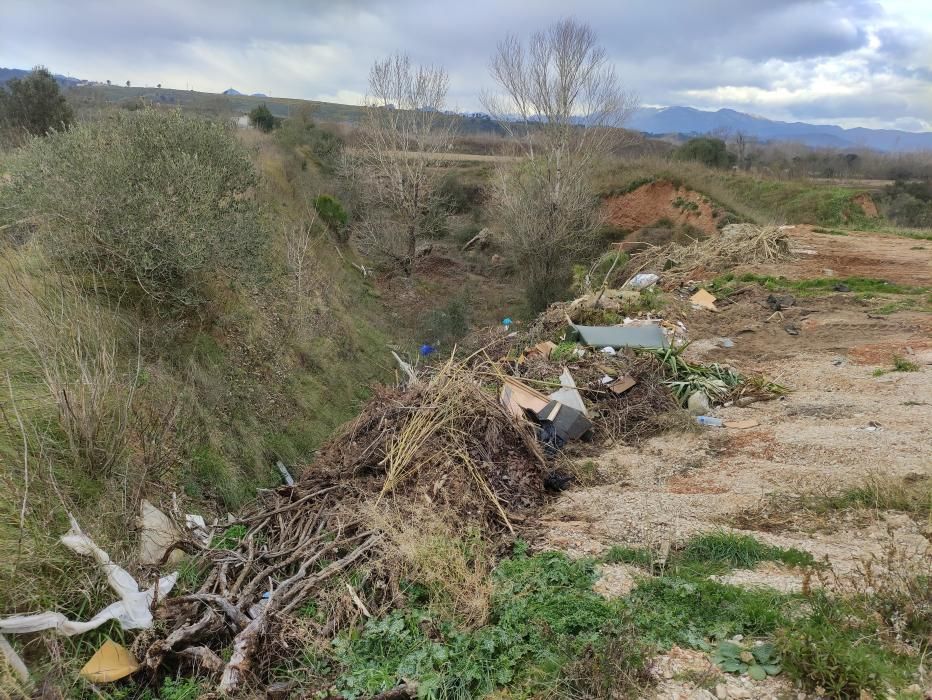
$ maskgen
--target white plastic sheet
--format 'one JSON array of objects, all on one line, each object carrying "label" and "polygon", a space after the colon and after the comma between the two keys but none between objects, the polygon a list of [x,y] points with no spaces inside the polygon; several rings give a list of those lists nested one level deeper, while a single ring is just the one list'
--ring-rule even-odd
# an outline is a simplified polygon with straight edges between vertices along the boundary
[{"label": "white plastic sheet", "polygon": [[74,518],[70,516],[72,529],[60,539],[62,543],[77,554],[93,557],[97,561],[107,578],[109,585],[120,596],[120,600],[106,607],[88,621],[71,621],[61,613],[50,611],[29,615],[23,615],[0,618],[0,633],[26,633],[52,629],[63,636],[71,636],[95,629],[110,620],[116,620],[125,630],[151,628],[153,623],[151,608],[154,598],[167,596],[177,582],[178,572],[173,573],[161,578],[153,588],[141,590],[135,579],[124,569],[112,562],[108,554],[101,549],[82,531]]}]

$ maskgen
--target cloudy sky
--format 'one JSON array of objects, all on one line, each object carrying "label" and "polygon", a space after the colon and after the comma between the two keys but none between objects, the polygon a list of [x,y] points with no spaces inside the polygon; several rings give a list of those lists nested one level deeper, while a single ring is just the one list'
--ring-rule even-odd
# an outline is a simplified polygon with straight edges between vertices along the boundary
[{"label": "cloudy sky", "polygon": [[594,0],[573,2],[548,0],[181,0],[4,0],[0,9],[0,66],[27,68],[41,62],[56,72],[83,78],[219,92],[231,86],[243,92],[354,103],[362,100],[372,60],[401,49],[420,62],[443,64],[451,74],[451,105],[462,110],[479,109],[477,95],[489,84],[487,64],[496,42],[510,32],[525,35],[568,14],[594,26],[623,80],[645,106],[687,105],[705,109],[728,107],[772,118],[856,126],[932,130],[932,0]]}]

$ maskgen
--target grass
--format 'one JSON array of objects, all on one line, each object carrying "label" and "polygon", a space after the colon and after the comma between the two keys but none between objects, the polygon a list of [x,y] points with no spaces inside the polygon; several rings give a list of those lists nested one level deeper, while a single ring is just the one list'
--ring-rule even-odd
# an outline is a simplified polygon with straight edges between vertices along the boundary
[{"label": "grass", "polygon": [[369,621],[361,631],[344,635],[334,645],[332,665],[340,669],[334,687],[346,697],[368,696],[396,686],[401,679],[417,679],[419,698],[481,698],[507,686],[509,698],[537,697],[556,688],[589,691],[598,683],[598,692],[630,690],[644,680],[648,650],[629,634],[620,606],[592,592],[595,570],[592,562],[571,560],[562,554],[546,553],[528,556],[520,553],[501,562],[492,575],[495,590],[489,623],[473,631],[463,631],[450,622],[431,615],[414,600],[412,607]]},{"label": "grass", "polygon": [[776,637],[776,644],[786,671],[812,689],[823,688],[822,695],[840,698],[864,698],[862,691],[884,694],[889,686],[902,688],[910,683],[915,673],[915,660],[895,653],[877,641],[878,630],[872,616],[845,603],[818,594],[809,603],[811,611],[809,615],[780,630]]}]

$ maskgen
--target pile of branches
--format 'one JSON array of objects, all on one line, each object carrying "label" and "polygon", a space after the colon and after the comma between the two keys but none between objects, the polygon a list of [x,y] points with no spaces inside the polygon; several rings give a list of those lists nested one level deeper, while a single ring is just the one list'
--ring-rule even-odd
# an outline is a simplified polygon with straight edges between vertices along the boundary
[{"label": "pile of branches", "polygon": [[785,231],[775,226],[761,226],[746,223],[727,225],[717,234],[702,240],[696,240],[686,245],[673,242],[663,246],[649,248],[632,256],[624,271],[628,277],[644,270],[652,270],[673,278],[698,273],[717,273],[742,264],[774,263],[791,257],[790,241]]},{"label": "pile of branches", "polygon": [[[345,572],[364,566],[390,577],[390,567],[380,567],[380,558],[391,556],[383,535],[367,516],[375,508],[390,508],[397,517],[429,504],[450,518],[452,531],[476,525],[489,537],[512,537],[522,512],[543,503],[546,463],[530,426],[514,419],[478,379],[486,375],[452,359],[406,388],[381,388],[359,416],[327,444],[296,485],[263,492],[241,517],[217,530],[210,545],[201,545],[190,566],[205,577],[193,592],[161,600],[155,612],[162,622],[154,631],[136,640],[135,652],[153,672],[169,661],[194,663],[200,671],[219,678],[219,691],[233,694],[247,681],[264,677],[283,642],[288,618],[311,599],[321,601]],[[369,587],[391,595],[398,582],[387,581]],[[339,615],[335,615],[324,632],[332,635],[339,631]],[[232,656],[225,663],[219,654],[232,644]],[[366,603],[353,591],[353,602],[366,611]]]}]

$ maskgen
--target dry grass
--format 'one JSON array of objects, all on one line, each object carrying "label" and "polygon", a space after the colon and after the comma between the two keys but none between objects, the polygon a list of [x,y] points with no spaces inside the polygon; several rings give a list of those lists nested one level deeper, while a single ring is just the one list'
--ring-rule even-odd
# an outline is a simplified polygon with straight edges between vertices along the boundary
[{"label": "dry grass", "polygon": [[372,507],[368,519],[371,527],[382,532],[385,538],[384,565],[397,568],[395,580],[407,580],[425,587],[430,595],[429,608],[443,619],[458,619],[466,629],[477,629],[487,621],[491,602],[492,588],[490,576],[493,565],[491,546],[476,528],[466,532],[456,531],[449,524],[456,519],[425,507],[403,515],[389,507],[376,508]]},{"label": "dry grass", "polygon": [[688,245],[673,243],[645,250],[633,256],[625,269],[625,274],[629,276],[646,269],[651,269],[663,273],[666,278],[699,273],[717,273],[740,264],[768,263],[783,260],[791,255],[788,235],[775,226],[759,226],[752,224],[732,224],[727,226],[718,234],[707,239],[695,241]]}]

